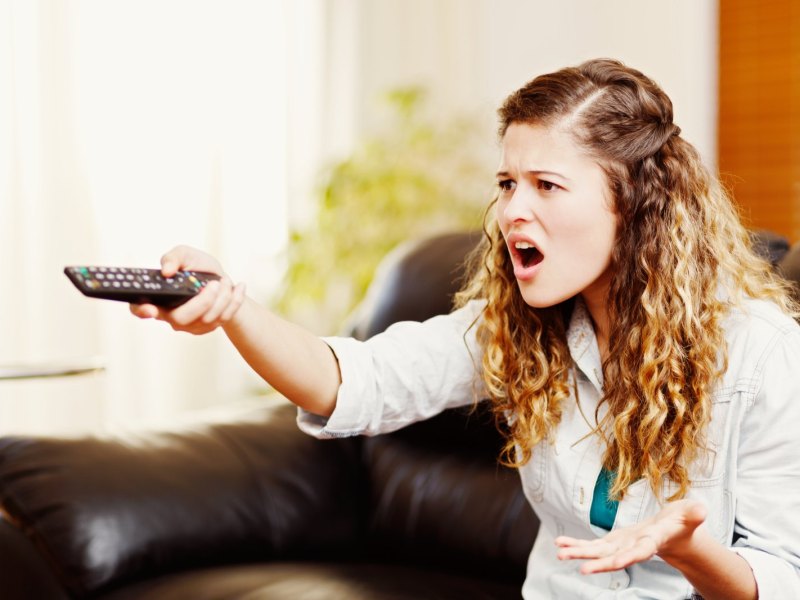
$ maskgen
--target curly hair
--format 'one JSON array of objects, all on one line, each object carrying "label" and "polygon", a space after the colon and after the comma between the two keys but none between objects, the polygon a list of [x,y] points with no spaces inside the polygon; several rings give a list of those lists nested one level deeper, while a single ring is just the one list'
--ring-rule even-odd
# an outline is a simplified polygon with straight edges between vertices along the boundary
[{"label": "curly hair", "polygon": [[[674,126],[671,100],[651,79],[615,60],[599,59],[538,77],[508,97],[499,110],[501,139],[512,122],[564,127],[604,170],[619,224],[610,264],[612,279],[607,299],[610,327],[608,355],[603,361],[605,416],[593,429],[605,444],[604,465],[616,473],[610,496],[620,499],[631,484],[644,477],[659,498],[664,475],[678,485],[670,500],[684,497],[691,483],[687,468],[706,448],[705,433],[711,417],[713,385],[728,366],[722,320],[744,298],[770,299],[789,314],[798,315],[787,285],[752,249],[751,239],[727,193],[703,165],[699,155]],[[507,248],[492,210],[496,197],[486,210],[484,242],[474,258],[470,279],[456,300],[460,304],[477,297],[487,301],[477,332],[483,349],[482,374],[498,421],[507,434],[502,461],[517,468],[529,461],[535,444],[551,440],[561,417],[563,402],[570,397],[573,364],[565,338],[574,299],[542,310],[528,306],[519,292]]]}]

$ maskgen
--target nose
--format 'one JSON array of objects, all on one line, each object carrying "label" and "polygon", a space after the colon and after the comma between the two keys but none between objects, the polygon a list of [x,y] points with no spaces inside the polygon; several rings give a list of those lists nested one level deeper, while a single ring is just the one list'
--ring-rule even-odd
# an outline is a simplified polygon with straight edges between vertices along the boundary
[{"label": "nose", "polygon": [[508,223],[523,222],[529,222],[535,218],[534,203],[534,195],[530,193],[525,186],[518,186],[506,201],[501,203],[501,207],[503,220]]}]

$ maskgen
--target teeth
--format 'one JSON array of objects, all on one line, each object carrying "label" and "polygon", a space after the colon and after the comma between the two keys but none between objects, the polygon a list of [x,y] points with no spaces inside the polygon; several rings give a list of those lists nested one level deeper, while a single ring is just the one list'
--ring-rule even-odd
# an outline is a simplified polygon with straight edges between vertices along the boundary
[{"label": "teeth", "polygon": [[527,242],[521,241],[515,243],[515,248],[518,249],[522,250],[535,248],[535,246],[534,245]]}]

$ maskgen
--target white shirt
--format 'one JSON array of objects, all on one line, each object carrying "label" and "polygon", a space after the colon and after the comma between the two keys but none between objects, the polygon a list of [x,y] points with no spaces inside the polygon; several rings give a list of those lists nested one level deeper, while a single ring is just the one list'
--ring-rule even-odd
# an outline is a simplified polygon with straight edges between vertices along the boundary
[{"label": "white shirt", "polygon": [[[687,497],[703,501],[709,510],[705,525],[717,540],[739,553],[752,567],[761,598],[800,598],[800,326],[769,302],[748,300],[723,323],[728,349],[728,369],[715,387],[708,439],[713,453],[690,469],[692,485]],[[344,338],[325,338],[338,358],[342,379],[335,411],[328,420],[301,410],[297,422],[306,433],[322,438],[381,434],[430,417],[450,407],[468,405],[483,396],[479,373],[481,354],[472,325],[484,305],[474,301],[456,312],[420,323],[401,322],[365,342]],[[529,559],[522,595],[526,600],[543,599],[653,598],[678,599],[691,597],[693,589],[681,573],[657,557],[612,573],[582,575],[577,571],[582,561],[557,561],[553,539],[560,535],[591,539],[608,533],[589,523],[592,494],[601,466],[602,449],[597,436],[585,437],[591,428],[578,409],[574,393],[565,403],[553,446],[545,441],[534,448],[531,460],[520,469],[523,491],[542,523]],[[602,367],[596,339],[585,304],[577,300],[567,334],[568,346],[576,367],[578,394],[584,415],[592,422],[602,391]],[[657,513],[660,507],[646,480],[632,483],[618,507],[614,529],[632,525]],[[674,485],[665,479],[666,498]]]}]

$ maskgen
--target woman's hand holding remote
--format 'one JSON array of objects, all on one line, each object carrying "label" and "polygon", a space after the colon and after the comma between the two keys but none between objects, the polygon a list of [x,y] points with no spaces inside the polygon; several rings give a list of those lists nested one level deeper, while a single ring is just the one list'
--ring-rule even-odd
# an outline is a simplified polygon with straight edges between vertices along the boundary
[{"label": "woman's hand holding remote", "polygon": [[177,246],[165,254],[161,259],[161,268],[163,277],[170,277],[183,270],[203,271],[220,274],[221,280],[211,282],[194,298],[182,305],[170,310],[158,307],[152,304],[130,304],[130,311],[139,318],[153,318],[165,321],[174,329],[198,335],[210,332],[231,320],[243,303],[245,296],[245,283],[234,284],[225,272],[217,259],[203,252],[188,246]]},{"label": "woman's hand holding remote", "polygon": [[300,327],[284,320],[246,296],[244,284],[234,284],[215,258],[199,250],[186,246],[178,246],[161,257],[162,276],[169,277],[183,270],[200,271],[218,274],[221,280],[209,282],[195,297],[174,309],[163,309],[152,304],[130,305],[131,312],[139,318],[164,320],[175,330],[198,334],[209,333],[220,326],[247,363],[267,382],[298,406],[321,416],[328,416],[333,412],[341,379],[337,360],[329,347],[323,340]]}]

